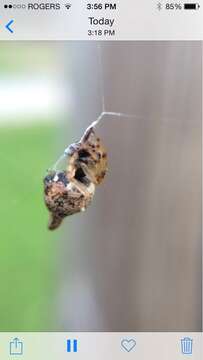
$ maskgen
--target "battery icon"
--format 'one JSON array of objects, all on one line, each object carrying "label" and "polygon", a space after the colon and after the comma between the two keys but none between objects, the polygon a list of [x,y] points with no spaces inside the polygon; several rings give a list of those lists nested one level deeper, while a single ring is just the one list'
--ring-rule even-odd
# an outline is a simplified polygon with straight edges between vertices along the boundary
[{"label": "battery icon", "polygon": [[198,10],[200,7],[201,6],[197,3],[185,3],[184,5],[184,9],[189,10]]}]

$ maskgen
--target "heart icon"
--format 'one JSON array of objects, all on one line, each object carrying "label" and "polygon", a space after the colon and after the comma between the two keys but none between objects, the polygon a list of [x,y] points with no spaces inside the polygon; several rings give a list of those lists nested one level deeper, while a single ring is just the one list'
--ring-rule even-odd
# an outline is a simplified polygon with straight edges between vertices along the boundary
[{"label": "heart icon", "polygon": [[133,339],[123,339],[121,343],[121,345],[125,351],[129,352],[132,351],[136,344],[136,341]]}]

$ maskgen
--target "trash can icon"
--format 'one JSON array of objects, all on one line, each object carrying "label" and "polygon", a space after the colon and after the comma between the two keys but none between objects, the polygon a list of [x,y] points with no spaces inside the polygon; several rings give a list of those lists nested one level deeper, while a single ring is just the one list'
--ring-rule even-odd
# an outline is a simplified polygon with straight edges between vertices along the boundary
[{"label": "trash can icon", "polygon": [[188,337],[184,337],[186,338],[181,339],[181,349],[183,354],[191,355],[192,353],[193,341],[194,340]]}]

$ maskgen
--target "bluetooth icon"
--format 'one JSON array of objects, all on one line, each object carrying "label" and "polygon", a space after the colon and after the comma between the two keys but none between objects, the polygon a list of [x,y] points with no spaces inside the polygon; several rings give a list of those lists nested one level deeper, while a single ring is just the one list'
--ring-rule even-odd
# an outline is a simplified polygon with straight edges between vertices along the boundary
[{"label": "bluetooth icon", "polygon": [[162,8],[162,3],[158,2],[160,3],[157,3],[157,9],[160,11]]}]

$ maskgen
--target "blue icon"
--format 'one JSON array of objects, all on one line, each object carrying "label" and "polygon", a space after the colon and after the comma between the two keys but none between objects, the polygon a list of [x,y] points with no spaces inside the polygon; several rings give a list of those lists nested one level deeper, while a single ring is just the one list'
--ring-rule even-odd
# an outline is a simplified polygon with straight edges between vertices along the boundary
[{"label": "blue icon", "polygon": [[182,354],[191,355],[192,353],[193,341],[194,340],[188,337],[184,337],[186,338],[181,339],[181,348]]},{"label": "blue icon", "polygon": [[67,352],[78,352],[78,341],[76,339],[72,340],[68,339],[67,342]]},{"label": "blue icon", "polygon": [[6,29],[11,33],[13,33],[14,32],[12,28],[11,27],[12,23],[13,25],[14,20],[10,20],[5,26]]},{"label": "blue icon", "polygon": [[13,339],[10,343],[10,355],[23,355],[23,342],[21,341],[17,338]]},{"label": "blue icon", "polygon": [[124,339],[121,341],[121,345],[124,350],[128,352],[131,352],[134,348],[136,345],[136,341],[133,339]]}]

